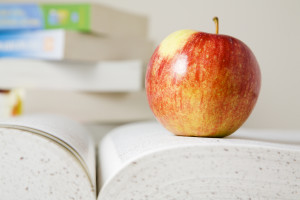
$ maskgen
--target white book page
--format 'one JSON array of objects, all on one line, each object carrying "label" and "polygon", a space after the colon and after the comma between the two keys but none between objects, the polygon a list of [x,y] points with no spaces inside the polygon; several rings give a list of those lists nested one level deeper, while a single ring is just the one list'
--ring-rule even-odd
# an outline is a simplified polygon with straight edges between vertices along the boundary
[{"label": "white book page", "polygon": [[101,181],[103,185],[110,177],[117,173],[125,163],[131,162],[135,159],[149,153],[158,152],[165,149],[175,148],[185,146],[208,145],[217,145],[221,144],[228,145],[247,145],[258,146],[262,145],[271,147],[277,147],[287,149],[295,149],[300,150],[300,131],[286,131],[264,130],[256,130],[240,129],[229,137],[223,138],[212,138],[186,137],[176,136],[164,129],[161,125],[156,122],[146,122],[142,123],[137,123],[117,128],[105,137],[100,145],[99,151],[101,168]]},{"label": "white book page", "polygon": [[98,196],[98,200],[118,200],[137,199],[141,200],[180,199],[190,200],[201,199],[283,199],[298,199],[299,182],[298,178],[300,174],[299,168],[300,142],[300,131],[277,130],[251,130],[242,128],[229,137],[220,138],[183,137],[174,135],[155,122],[142,122],[123,126],[113,130],[103,139],[99,149],[102,187]]},{"label": "white book page", "polygon": [[51,115],[31,115],[18,118],[14,118],[7,120],[0,120],[0,127],[4,127],[17,129],[29,131],[33,133],[40,134],[53,140],[59,143],[72,152],[75,157],[77,157],[87,172],[92,183],[95,187],[96,176],[95,175],[95,155],[94,144],[87,130],[82,126],[78,124],[73,121],[68,119],[61,116]]}]

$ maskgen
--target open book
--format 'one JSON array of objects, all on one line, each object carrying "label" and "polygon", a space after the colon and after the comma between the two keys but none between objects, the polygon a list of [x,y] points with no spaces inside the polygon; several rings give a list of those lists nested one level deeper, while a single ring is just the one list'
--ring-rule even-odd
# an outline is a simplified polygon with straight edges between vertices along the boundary
[{"label": "open book", "polygon": [[[108,133],[101,142],[98,149],[99,164],[96,168],[94,145],[89,135],[83,126],[64,118],[49,116],[31,116],[12,121],[1,122],[0,129],[0,193],[1,199],[64,199],[132,200],[153,200],[176,199],[183,200],[218,199],[299,199],[300,193],[300,132],[285,131],[285,132],[240,129],[231,136],[222,139],[210,138],[181,137],[175,136],[166,130],[156,122],[142,122],[121,126]],[[98,186],[101,191],[96,196],[96,178],[95,171],[99,172]]]}]

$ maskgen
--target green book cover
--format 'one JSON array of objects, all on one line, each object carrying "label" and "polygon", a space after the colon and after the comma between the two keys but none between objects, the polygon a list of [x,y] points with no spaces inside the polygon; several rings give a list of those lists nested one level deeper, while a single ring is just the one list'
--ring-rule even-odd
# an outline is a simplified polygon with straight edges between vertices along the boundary
[{"label": "green book cover", "polygon": [[42,4],[41,7],[44,17],[44,23],[45,29],[54,29],[61,28],[73,30],[88,31],[90,31],[90,25],[91,5],[87,4]]}]

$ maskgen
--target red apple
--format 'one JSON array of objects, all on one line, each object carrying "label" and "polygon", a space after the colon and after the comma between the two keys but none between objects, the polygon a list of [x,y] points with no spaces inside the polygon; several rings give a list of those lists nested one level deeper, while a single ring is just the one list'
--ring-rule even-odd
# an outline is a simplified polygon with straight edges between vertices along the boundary
[{"label": "red apple", "polygon": [[177,135],[186,136],[224,137],[234,132],[246,121],[253,109],[256,103],[259,94],[261,82],[261,75],[258,63],[252,51],[241,41],[232,37],[218,34],[218,27],[217,33],[213,34],[189,30],[181,30],[173,33],[163,40],[156,49],[149,62],[145,81],[147,96],[150,107],[158,121],[167,129]]}]

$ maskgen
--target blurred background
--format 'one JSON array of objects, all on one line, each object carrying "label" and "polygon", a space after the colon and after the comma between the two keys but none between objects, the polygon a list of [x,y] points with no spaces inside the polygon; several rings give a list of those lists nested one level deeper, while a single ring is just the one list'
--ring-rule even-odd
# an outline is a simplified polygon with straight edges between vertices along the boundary
[{"label": "blurred background", "polygon": [[[244,126],[248,128],[279,129],[300,129],[300,29],[300,0],[254,0],[250,1],[242,0],[205,0],[180,0],[176,1],[168,0],[153,0],[149,1],[133,0],[95,0],[90,2],[147,17],[146,34],[142,36],[147,43],[145,48],[153,50],[168,34],[180,29],[193,29],[205,32],[215,33],[215,26],[212,20],[213,16],[218,16],[220,25],[219,33],[236,37],[248,45],[254,53],[260,65],[262,76],[262,89],[256,107]],[[143,87],[143,81],[146,65],[151,53],[145,51],[145,56],[134,57],[126,55],[116,62],[110,63],[113,59],[99,59],[98,64],[87,62],[90,64],[75,59],[71,61],[40,61],[30,60],[25,62],[11,58],[7,59],[1,58],[0,63],[1,76],[4,80],[4,75],[10,68],[15,70],[8,73],[16,73],[20,70],[24,70],[26,66],[35,67],[43,66],[44,72],[48,70],[48,74],[54,73],[51,78],[55,84],[58,73],[74,73],[67,85],[76,81],[75,77],[85,73],[85,77],[79,80],[91,79],[89,74],[100,69],[108,73],[114,74],[119,71],[116,65],[128,66],[128,70],[136,73],[128,73],[129,79],[136,79],[136,83],[128,84],[128,88],[121,88],[120,86],[128,83],[122,83],[118,85],[118,81],[122,81],[122,75],[115,79],[112,74],[108,81],[101,83],[103,88],[84,89],[79,84],[77,88],[60,88],[56,86],[52,88],[45,83],[45,88],[40,88],[32,83],[25,93],[24,106],[24,113],[45,112],[51,112],[65,114],[89,124],[105,124],[109,127],[132,121],[154,119],[147,105]],[[116,67],[114,72],[103,69],[108,65],[104,61]],[[64,66],[62,72],[54,72],[49,69],[59,67]],[[7,95],[8,83],[1,85],[0,77],[0,85]],[[66,2],[70,3],[81,2],[66,0],[55,2],[59,3]],[[90,72],[83,72],[82,66],[89,68]],[[104,84],[117,84],[113,89]],[[36,0],[37,4],[50,1]],[[30,73],[25,70],[20,76]],[[139,68],[137,62],[141,62],[143,66]],[[18,0],[18,2],[26,3],[28,1]],[[78,72],[71,72],[75,67]],[[150,48],[147,42],[153,44]],[[121,73],[126,76],[127,71]],[[1,4],[8,1],[0,1]],[[6,68],[1,69],[5,64]],[[22,69],[17,67],[22,65]],[[21,88],[16,85],[14,87]]]}]

